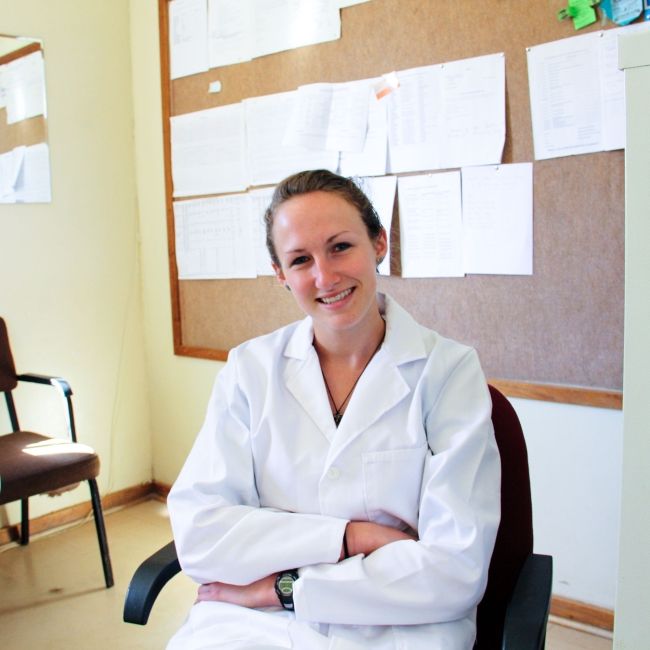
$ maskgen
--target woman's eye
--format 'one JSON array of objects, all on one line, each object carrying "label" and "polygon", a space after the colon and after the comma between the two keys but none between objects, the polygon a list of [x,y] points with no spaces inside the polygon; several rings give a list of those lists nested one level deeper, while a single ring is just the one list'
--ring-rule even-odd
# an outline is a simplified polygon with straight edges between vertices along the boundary
[{"label": "woman's eye", "polygon": [[334,250],[338,252],[346,250],[350,248],[351,246],[352,245],[346,242],[339,242],[334,245]]},{"label": "woman's eye", "polygon": [[309,257],[305,256],[300,256],[298,257],[297,257],[291,261],[290,266],[295,266],[303,264],[307,262]]}]

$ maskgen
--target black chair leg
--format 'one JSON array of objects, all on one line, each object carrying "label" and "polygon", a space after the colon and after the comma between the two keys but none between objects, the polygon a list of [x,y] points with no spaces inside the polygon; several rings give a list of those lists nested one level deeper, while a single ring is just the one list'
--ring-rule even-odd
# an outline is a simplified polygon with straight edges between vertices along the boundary
[{"label": "black chair leg", "polygon": [[96,481],[95,479],[89,479],[89,484],[95,523],[101,555],[106,587],[109,588],[113,586],[114,582],[110,557],[100,497]]},{"label": "black chair leg", "polygon": [[20,545],[28,545],[29,541],[30,534],[29,527],[29,505],[28,498],[22,498],[21,501],[21,524]]}]

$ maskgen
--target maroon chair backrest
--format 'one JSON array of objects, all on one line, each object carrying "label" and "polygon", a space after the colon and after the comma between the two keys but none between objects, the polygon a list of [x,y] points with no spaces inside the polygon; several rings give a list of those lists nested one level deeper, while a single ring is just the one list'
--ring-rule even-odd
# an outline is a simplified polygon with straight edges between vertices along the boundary
[{"label": "maroon chair backrest", "polygon": [[9,342],[8,333],[4,319],[0,317],[0,392],[12,391],[17,385],[17,380],[14,363]]},{"label": "maroon chair backrest", "polygon": [[494,551],[490,562],[487,589],[477,611],[477,649],[500,649],[506,608],[523,563],[533,550],[532,508],[527,450],[523,433],[517,414],[508,400],[494,386],[489,386],[492,402],[492,420],[501,459],[502,472],[501,483],[501,518]]}]

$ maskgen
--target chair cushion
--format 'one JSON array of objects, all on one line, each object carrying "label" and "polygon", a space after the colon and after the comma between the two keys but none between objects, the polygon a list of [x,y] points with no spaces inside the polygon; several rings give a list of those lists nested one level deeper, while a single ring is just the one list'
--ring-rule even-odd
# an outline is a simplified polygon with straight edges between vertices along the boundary
[{"label": "chair cushion", "polygon": [[20,431],[0,436],[0,504],[51,491],[85,480],[95,478],[99,473],[100,463],[99,458],[92,448],[80,443],[73,443],[64,439],[50,437],[27,431]]}]

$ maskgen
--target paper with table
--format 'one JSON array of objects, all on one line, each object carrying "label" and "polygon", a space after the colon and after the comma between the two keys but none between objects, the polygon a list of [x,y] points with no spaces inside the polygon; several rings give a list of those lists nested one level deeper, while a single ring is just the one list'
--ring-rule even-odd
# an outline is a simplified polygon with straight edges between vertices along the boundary
[{"label": "paper with table", "polygon": [[179,279],[203,279],[252,278],[256,277],[255,240],[255,221],[251,206],[251,197],[246,194],[205,198],[174,202],[174,212],[176,255]]},{"label": "paper with table", "polygon": [[650,28],[650,23],[639,23],[633,25],[580,35],[527,48],[528,73],[535,160],[625,148],[625,100],[624,73],[618,69],[618,38],[621,34]]},{"label": "paper with table", "polygon": [[399,87],[388,95],[389,172],[394,173],[451,168],[469,165],[500,163],[505,139],[505,63],[503,54],[494,54],[397,72]]}]

